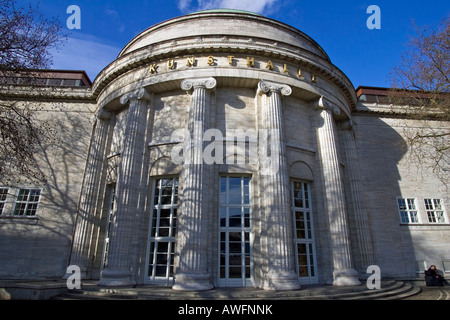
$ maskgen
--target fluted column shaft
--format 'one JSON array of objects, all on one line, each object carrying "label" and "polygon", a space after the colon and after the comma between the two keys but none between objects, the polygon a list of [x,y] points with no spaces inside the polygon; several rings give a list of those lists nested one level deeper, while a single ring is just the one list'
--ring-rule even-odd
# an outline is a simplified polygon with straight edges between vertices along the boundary
[{"label": "fluted column shaft", "polygon": [[123,104],[129,104],[126,126],[124,136],[123,149],[121,155],[121,161],[118,170],[118,178],[116,190],[115,221],[113,221],[110,237],[110,245],[108,253],[108,264],[102,272],[101,278],[99,284],[104,285],[135,285],[131,270],[133,237],[136,230],[136,225],[139,198],[141,186],[142,169],[146,135],[148,106],[151,99],[149,94],[142,88],[121,96],[120,102]]},{"label": "fluted column shaft", "polygon": [[101,109],[97,114],[95,118],[94,127],[88,155],[81,193],[75,229],[70,260],[70,265],[75,265],[79,266],[82,273],[82,277],[88,276],[90,251],[92,247],[92,240],[94,229],[94,223],[99,195],[100,180],[104,164],[106,143],[108,135],[111,116],[110,112]]},{"label": "fluted column shaft", "polygon": [[[292,215],[291,211],[289,178],[283,126],[283,116],[281,96],[291,95],[291,88],[286,85],[265,81],[261,81],[258,86],[259,92],[264,94],[262,105],[262,130],[267,131],[267,140],[259,143],[267,143],[265,150],[270,152],[270,161],[262,164],[261,177],[264,196],[264,206],[267,229],[268,272],[263,287],[267,290],[292,290],[300,288],[295,270]],[[259,156],[264,158],[268,154]]]},{"label": "fluted column shaft", "polygon": [[179,257],[179,265],[176,272],[174,290],[209,290],[213,287],[207,263],[208,245],[208,233],[209,219],[206,195],[208,186],[207,181],[208,177],[206,165],[203,161],[203,133],[209,126],[210,95],[208,91],[216,86],[216,80],[212,78],[201,78],[197,79],[187,79],[182,82],[182,90],[192,90],[188,129],[191,138],[190,143],[185,149],[182,176],[182,195],[181,212],[177,234],[177,253]]},{"label": "fluted column shaft", "polygon": [[345,152],[347,160],[346,163],[346,170],[348,173],[350,188],[350,197],[352,202],[355,218],[359,249],[363,266],[362,265],[364,273],[368,266],[373,264],[373,250],[371,237],[368,222],[367,212],[365,207],[361,173],[360,168],[353,128],[351,121],[348,121],[342,124]]},{"label": "fluted column shaft", "polygon": [[317,105],[318,111],[317,137],[320,161],[324,186],[325,204],[325,209],[328,216],[329,228],[334,270],[333,274],[334,278],[333,285],[356,285],[360,284],[356,270],[353,269],[349,233],[347,219],[347,213],[343,183],[339,166],[339,160],[337,148],[336,133],[335,125],[332,112],[339,114],[339,108],[331,105],[322,97]]}]

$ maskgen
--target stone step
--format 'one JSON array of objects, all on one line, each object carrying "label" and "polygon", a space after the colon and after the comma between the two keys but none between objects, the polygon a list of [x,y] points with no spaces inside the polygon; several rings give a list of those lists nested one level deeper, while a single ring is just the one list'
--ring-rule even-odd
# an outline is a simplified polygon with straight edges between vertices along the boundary
[{"label": "stone step", "polygon": [[284,291],[272,292],[254,288],[221,288],[208,291],[196,292],[175,291],[168,287],[163,287],[147,286],[135,288],[104,288],[96,286],[86,286],[79,290],[73,290],[55,297],[52,299],[63,300],[135,300],[261,300],[265,299],[276,300],[369,300],[402,299],[416,294],[420,292],[420,288],[413,286],[412,284],[401,281],[383,281],[380,289],[374,290],[369,290],[365,286],[349,287],[315,286],[304,286],[303,289],[296,291]]}]

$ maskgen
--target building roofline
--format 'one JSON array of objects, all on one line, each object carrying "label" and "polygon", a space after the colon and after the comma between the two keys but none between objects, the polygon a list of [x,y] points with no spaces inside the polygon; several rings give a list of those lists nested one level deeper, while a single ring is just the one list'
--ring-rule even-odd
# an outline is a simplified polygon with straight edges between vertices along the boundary
[{"label": "building roofline", "polygon": [[51,69],[30,69],[22,71],[11,71],[11,74],[8,74],[7,77],[15,76],[19,77],[21,76],[38,78],[40,77],[48,79],[62,79],[79,80],[83,83],[85,87],[92,87],[92,81],[84,70],[73,70]]}]

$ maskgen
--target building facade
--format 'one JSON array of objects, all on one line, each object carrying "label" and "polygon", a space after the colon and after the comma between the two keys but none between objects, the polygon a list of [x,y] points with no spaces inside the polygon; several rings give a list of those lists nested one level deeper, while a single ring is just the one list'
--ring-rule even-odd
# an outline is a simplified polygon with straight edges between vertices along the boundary
[{"label": "building facade", "polygon": [[[48,85],[43,103],[29,87],[15,84],[2,96],[25,104],[40,104],[39,117],[52,120],[58,125],[57,142],[43,147],[37,154],[42,170],[51,178],[42,186],[21,182],[1,187],[0,242],[0,278],[62,278],[68,265],[79,265],[84,279],[98,279],[101,285],[165,284],[176,290],[206,290],[216,287],[254,286],[267,290],[295,290],[306,284],[358,285],[367,275],[367,267],[374,264],[380,267],[382,277],[414,279],[431,263],[450,273],[450,226],[447,213],[449,198],[444,184],[428,172],[417,173],[408,162],[403,128],[421,126],[418,122],[392,110],[386,89],[362,87],[355,90],[351,82],[313,39],[291,26],[256,14],[232,10],[208,10],[164,21],[142,32],[128,43],[116,59],[103,70],[92,83],[79,80],[78,86]],[[434,127],[448,129],[450,123],[435,121]],[[70,77],[46,72],[48,78]]]}]

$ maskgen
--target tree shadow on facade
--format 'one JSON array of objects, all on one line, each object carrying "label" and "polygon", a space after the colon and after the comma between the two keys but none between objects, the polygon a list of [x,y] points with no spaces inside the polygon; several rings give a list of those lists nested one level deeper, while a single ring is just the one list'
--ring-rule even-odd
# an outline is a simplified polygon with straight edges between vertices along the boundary
[{"label": "tree shadow on facade", "polygon": [[18,179],[17,184],[11,187],[15,189],[24,187],[41,188],[41,196],[36,216],[18,216],[10,215],[3,217],[0,221],[1,253],[0,257],[2,266],[0,276],[4,279],[36,279],[59,278],[65,273],[70,252],[73,229],[75,223],[79,196],[91,131],[91,114],[88,109],[84,112],[73,112],[65,110],[68,106],[53,104],[48,109],[39,111],[40,115],[45,118],[49,118],[48,122],[52,130],[50,140],[41,142],[35,153],[36,164],[38,172],[44,176],[47,181],[37,184],[26,179]]},{"label": "tree shadow on facade", "polygon": [[[408,149],[405,140],[394,127],[396,119],[387,117],[361,116],[354,116],[356,144],[360,161],[362,184],[364,191],[364,201],[367,212],[369,228],[371,235],[374,254],[373,262],[381,268],[382,277],[393,277],[402,278],[415,277],[415,254],[411,234],[402,228],[397,199],[410,196],[402,181],[402,175],[400,171],[400,163],[407,153]],[[350,232],[353,239],[358,239],[355,228],[356,215],[355,208],[350,204],[349,208]],[[357,250],[357,241],[352,241],[352,247],[353,251]],[[356,255],[355,261],[361,266],[361,262]]]}]

